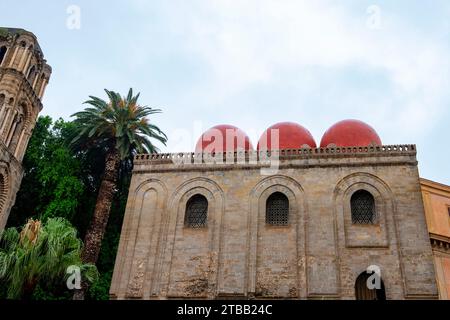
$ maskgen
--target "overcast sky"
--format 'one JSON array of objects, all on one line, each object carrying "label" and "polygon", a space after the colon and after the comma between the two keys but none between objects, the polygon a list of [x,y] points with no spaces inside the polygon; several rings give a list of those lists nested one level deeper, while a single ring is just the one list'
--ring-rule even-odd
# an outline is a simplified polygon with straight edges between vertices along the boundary
[{"label": "overcast sky", "polygon": [[202,131],[214,125],[223,123],[236,125],[248,133],[254,145],[263,130],[278,121],[295,121],[309,128],[318,144],[325,130],[340,119],[355,118],[367,122],[376,129],[384,144],[418,144],[419,171],[423,177],[450,184],[450,0],[418,1],[362,1],[241,0],[119,1],[48,1],[1,0],[0,25],[24,28],[36,34],[53,73],[44,98],[43,114],[70,119],[70,115],[83,107],[81,103],[91,95],[105,97],[104,88],[126,93],[130,86],[141,93],[140,103],[163,109],[163,113],[150,119],[169,135],[169,144],[160,151],[191,151]]}]

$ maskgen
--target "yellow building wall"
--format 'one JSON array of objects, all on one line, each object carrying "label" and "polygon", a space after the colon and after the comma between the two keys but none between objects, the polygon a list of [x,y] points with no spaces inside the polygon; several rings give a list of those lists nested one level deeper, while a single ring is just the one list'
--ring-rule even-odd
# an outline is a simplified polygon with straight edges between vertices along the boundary
[{"label": "yellow building wall", "polygon": [[440,299],[450,300],[450,257],[439,256],[435,255],[434,259],[437,278],[437,281]]},{"label": "yellow building wall", "polygon": [[436,273],[440,299],[450,300],[450,214],[449,210],[450,206],[450,186],[448,186],[425,179],[421,179],[421,185],[427,224],[429,231],[432,244]]}]

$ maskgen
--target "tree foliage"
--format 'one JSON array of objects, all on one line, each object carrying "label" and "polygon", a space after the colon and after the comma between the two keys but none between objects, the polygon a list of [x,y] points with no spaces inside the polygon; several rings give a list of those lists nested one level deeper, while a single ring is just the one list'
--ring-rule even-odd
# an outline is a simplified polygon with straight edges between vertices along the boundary
[{"label": "tree foliage", "polygon": [[[113,146],[120,155],[120,162],[117,181],[108,222],[96,265],[99,275],[91,285],[86,298],[104,300],[109,298],[109,291],[131,177],[132,157],[135,153],[157,151],[151,140],[156,139],[164,144],[167,139],[163,132],[150,121],[150,117],[161,110],[138,105],[139,94],[134,95],[131,89],[125,98],[114,92],[106,90],[109,102],[91,96],[87,103],[89,107],[77,114],[75,121],[53,120],[46,115],[38,118],[23,161],[24,176],[7,224],[9,228],[5,236],[12,245],[20,234],[21,227],[31,218],[50,223],[49,230],[56,219],[64,218],[63,223],[72,224],[80,238],[84,237],[92,218],[105,168],[105,160],[108,152]],[[34,277],[33,286],[27,285],[29,279],[24,281],[27,298],[43,300],[72,299],[72,294],[61,281],[50,281],[46,278]],[[8,292],[10,277],[21,277],[13,272],[6,272],[0,283],[0,295],[14,297],[13,291]],[[23,268],[21,273],[35,274],[31,265],[27,268]],[[7,267],[5,263],[3,267],[10,270],[15,270],[12,264]],[[23,260],[30,260],[23,251]],[[17,251],[21,247],[16,243],[15,247]],[[21,286],[19,282],[11,287]]]},{"label": "tree foliage", "polygon": [[73,149],[84,151],[94,148],[101,148],[107,151],[111,149],[117,149],[119,153],[121,160],[129,159],[134,153],[152,153],[158,151],[151,139],[155,139],[165,144],[167,140],[166,135],[155,125],[150,122],[149,116],[161,112],[161,110],[139,105],[138,101],[140,94],[133,95],[133,90],[130,89],[127,96],[123,97],[118,93],[104,89],[107,95],[109,100],[107,101],[94,96],[89,96],[90,99],[85,102],[88,106],[84,110],[74,114],[77,133],[72,142]]},{"label": "tree foliage", "polygon": [[42,219],[53,217],[63,217],[71,221],[75,215],[79,200],[85,189],[81,176],[81,161],[74,157],[67,144],[67,140],[73,127],[72,123],[66,122],[61,119],[52,124],[51,118],[47,116],[38,119],[23,162],[24,176],[20,191],[17,196],[16,204],[11,213],[10,225],[17,226],[25,222],[30,215]]},{"label": "tree foliage", "polygon": [[76,266],[80,268],[82,277],[91,282],[97,278],[97,271],[96,266],[82,263],[81,258],[82,242],[77,237],[77,231],[68,221],[62,218],[49,218],[44,225],[38,220],[30,220],[22,227],[20,232],[17,228],[9,228],[3,231],[0,237],[0,279],[6,297],[12,299],[23,298],[31,298],[37,285],[43,282],[46,286],[50,284],[58,286],[65,282],[68,275],[66,271],[69,266]]}]

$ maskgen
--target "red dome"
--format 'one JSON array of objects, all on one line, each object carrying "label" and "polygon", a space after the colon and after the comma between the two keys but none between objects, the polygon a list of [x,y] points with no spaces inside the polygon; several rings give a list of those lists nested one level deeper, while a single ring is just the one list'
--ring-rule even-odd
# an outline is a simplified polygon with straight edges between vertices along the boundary
[{"label": "red dome", "polygon": [[381,141],[375,130],[367,124],[358,120],[345,120],[337,123],[327,130],[323,136],[320,145],[322,147],[326,147],[333,145],[340,147],[357,146],[382,145]]},{"label": "red dome", "polygon": [[[316,144],[311,134],[307,129],[300,125],[296,123],[290,122],[282,122],[274,125],[270,127],[264,132],[260,138],[257,146],[258,150],[272,150],[276,149],[280,150],[287,149],[298,149],[307,146],[312,148],[316,148]],[[280,130],[278,132],[279,141],[278,146],[272,145],[271,137],[274,133],[270,130],[274,130],[276,129]]]},{"label": "red dome", "polygon": [[199,139],[196,145],[195,149],[197,153],[204,152],[211,153],[209,152],[240,151],[247,151],[253,148],[249,138],[242,130],[234,126],[228,125],[217,125],[207,130]]}]

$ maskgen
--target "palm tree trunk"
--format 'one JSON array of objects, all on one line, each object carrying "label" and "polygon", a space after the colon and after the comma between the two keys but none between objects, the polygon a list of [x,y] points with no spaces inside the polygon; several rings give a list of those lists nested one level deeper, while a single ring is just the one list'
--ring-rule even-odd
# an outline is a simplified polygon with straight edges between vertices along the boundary
[{"label": "palm tree trunk", "polygon": [[[104,174],[99,191],[93,216],[89,226],[85,237],[83,250],[81,256],[83,263],[89,263],[96,264],[101,247],[101,243],[105,232],[109,217],[112,203],[117,187],[118,170],[120,162],[120,156],[117,150],[114,148],[106,155],[105,164],[105,169]],[[82,280],[82,288],[74,293],[74,300],[83,300],[88,286],[86,282]]]}]

